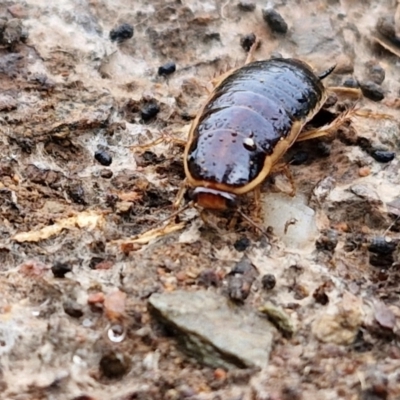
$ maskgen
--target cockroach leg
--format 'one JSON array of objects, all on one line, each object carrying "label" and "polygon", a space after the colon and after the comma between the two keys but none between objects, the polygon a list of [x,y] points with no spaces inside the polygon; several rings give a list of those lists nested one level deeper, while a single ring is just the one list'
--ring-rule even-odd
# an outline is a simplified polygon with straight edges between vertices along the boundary
[{"label": "cockroach leg", "polygon": [[289,166],[287,163],[278,163],[273,166],[273,170],[272,171],[274,174],[279,173],[284,175],[290,183],[291,191],[289,192],[284,191],[284,193],[290,195],[288,196],[294,197],[296,194],[296,187],[294,179]]},{"label": "cockroach leg", "polygon": [[299,136],[296,141],[299,142],[316,138],[326,136],[330,134],[340,126],[338,125],[333,123],[328,125],[327,125],[317,129],[313,129],[306,131],[302,132]]},{"label": "cockroach leg", "polygon": [[295,141],[297,142],[308,140],[320,137],[326,136],[336,131],[343,123],[347,121],[353,116],[355,112],[354,108],[351,108],[342,113],[329,124],[323,126],[316,129],[307,130],[303,132],[302,131]]},{"label": "cockroach leg", "polygon": [[[155,227],[163,224],[168,221],[170,221],[177,216],[189,208],[193,206],[193,201],[192,201],[190,202],[180,209],[174,212],[167,217],[161,220],[154,224],[152,228],[148,230],[141,233],[133,238],[133,239],[130,241],[139,243],[146,238],[152,236],[157,237],[165,231],[167,231],[165,234],[169,233],[167,229],[168,225],[164,226],[165,227],[155,228]],[[181,227],[178,226],[182,224],[182,223],[177,226],[180,229],[184,227],[184,223]]]},{"label": "cockroach leg", "polygon": [[254,197],[253,196],[254,201],[251,208],[251,219],[257,224],[262,224],[263,219],[262,216],[262,209],[261,194],[261,190],[260,186],[258,186],[254,189],[253,193]]},{"label": "cockroach leg", "polygon": [[182,147],[186,146],[187,142],[186,140],[180,139],[176,137],[172,137],[172,135],[169,139],[169,142],[175,145],[182,146]]},{"label": "cockroach leg", "polygon": [[289,182],[291,186],[291,192],[288,193],[289,196],[294,197],[296,194],[296,188],[294,179],[290,169],[287,164],[283,171],[284,174],[289,181]]},{"label": "cockroach leg", "polygon": [[334,93],[339,96],[344,96],[348,98],[359,99],[363,97],[361,89],[357,88],[353,88],[345,87],[337,86],[339,87],[328,87],[327,90],[329,94],[329,92]]},{"label": "cockroach leg", "polygon": [[164,142],[167,143],[171,143],[175,145],[182,146],[186,146],[187,142],[186,140],[180,139],[171,135],[167,133],[162,133],[160,137],[153,141],[142,145],[134,145],[129,148],[133,151],[146,151],[150,149],[155,146]]},{"label": "cockroach leg", "polygon": [[328,76],[334,71],[337,65],[336,64],[332,66],[327,69],[318,75],[318,78],[321,80],[325,79]]},{"label": "cockroach leg", "polygon": [[395,118],[393,115],[381,113],[374,112],[369,110],[364,110],[360,109],[354,111],[354,115],[358,117],[376,119],[385,119],[394,120]]},{"label": "cockroach leg", "polygon": [[181,184],[175,200],[173,204],[173,208],[177,210],[182,202],[182,201],[187,189],[187,179],[185,179]]},{"label": "cockroach leg", "polygon": [[254,202],[255,212],[257,216],[259,216],[261,211],[262,204],[261,203],[261,191],[260,186],[257,186],[254,190]]},{"label": "cockroach leg", "polygon": [[231,218],[229,222],[228,227],[229,230],[233,230],[237,223],[237,217],[236,213],[235,213],[232,218]]},{"label": "cockroach leg", "polygon": [[167,143],[171,143],[175,145],[182,146],[186,146],[187,142],[187,140],[181,139],[168,133],[164,133],[163,131],[161,139]]},{"label": "cockroach leg", "polygon": [[271,238],[271,235],[260,225],[255,222],[250,218],[243,212],[239,209],[237,209],[237,213],[247,222],[257,230],[261,232],[261,233],[269,239]]},{"label": "cockroach leg", "polygon": [[217,222],[218,220],[215,218],[218,217],[214,214],[212,214],[206,209],[202,209],[198,211],[201,219],[204,223],[206,226],[210,227],[216,231],[222,234],[222,232],[220,228],[218,227]]},{"label": "cockroach leg", "polygon": [[255,42],[254,42],[249,51],[246,59],[245,64],[246,65],[254,61],[254,55],[256,51],[260,44],[260,40],[256,38]]},{"label": "cockroach leg", "polygon": [[161,137],[153,141],[142,145],[138,145],[130,146],[130,149],[133,151],[145,151],[161,143],[165,140],[164,137]]},{"label": "cockroach leg", "polygon": [[198,89],[201,91],[204,90],[209,94],[211,93],[213,89],[213,85],[209,82],[205,83],[199,81],[198,79],[194,78],[189,81]]},{"label": "cockroach leg", "polygon": [[211,82],[212,88],[213,88],[217,87],[220,83],[233,73],[233,71],[237,68],[230,68],[226,71],[221,73],[212,79]]}]

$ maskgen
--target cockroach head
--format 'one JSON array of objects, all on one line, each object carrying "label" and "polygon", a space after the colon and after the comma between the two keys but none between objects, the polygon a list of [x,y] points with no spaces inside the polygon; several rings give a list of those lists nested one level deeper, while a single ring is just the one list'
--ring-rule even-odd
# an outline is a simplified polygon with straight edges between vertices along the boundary
[{"label": "cockroach head", "polygon": [[234,194],[214,189],[202,187],[197,187],[193,189],[190,195],[192,199],[195,203],[201,207],[206,209],[221,210],[231,209],[236,207],[236,197]]}]

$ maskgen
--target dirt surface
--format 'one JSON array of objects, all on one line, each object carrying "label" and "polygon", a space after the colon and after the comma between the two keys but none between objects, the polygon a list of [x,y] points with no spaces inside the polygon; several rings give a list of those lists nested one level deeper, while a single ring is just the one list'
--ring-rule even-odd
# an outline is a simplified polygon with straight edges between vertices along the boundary
[{"label": "dirt surface", "polygon": [[[308,399],[400,399],[399,298],[399,257],[398,252],[400,204],[399,151],[399,20],[395,1],[266,1],[68,0],[60,1],[31,0],[19,2],[3,1],[0,5],[0,285],[0,399],[171,399],[254,399],[265,400]],[[279,214],[279,202],[295,210],[289,221],[285,210],[271,223],[279,234],[268,240],[242,220],[228,228],[229,216],[216,215],[205,225],[196,209],[187,210],[168,227],[170,233],[157,231],[150,243],[140,235],[171,214],[173,202],[183,179],[182,147],[168,141],[172,136],[184,139],[191,121],[206,98],[212,78],[244,62],[251,32],[262,42],[254,58],[266,59],[275,54],[303,59],[320,72],[337,63],[336,71],[325,81],[329,86],[360,85],[366,97],[357,103],[358,114],[328,137],[294,145],[287,156],[296,186],[296,201],[278,191],[280,177],[275,176],[262,187],[266,214]],[[246,295],[232,306],[263,310],[278,325],[268,366],[260,370],[214,368],[202,365],[179,349],[172,334],[149,315],[147,300],[152,294],[180,290],[191,291],[207,289],[232,298],[230,272],[245,253],[258,273],[249,281],[237,274]],[[268,6],[280,13],[289,28],[267,26],[261,11]],[[168,76],[158,76],[158,68],[173,60],[177,70]],[[335,110],[351,106],[355,100],[340,96]],[[148,148],[132,148],[163,138],[163,142]],[[297,224],[302,227],[290,240],[286,237]],[[118,29],[124,22],[135,28],[131,38],[127,27]],[[311,222],[299,225],[306,213]]]}]

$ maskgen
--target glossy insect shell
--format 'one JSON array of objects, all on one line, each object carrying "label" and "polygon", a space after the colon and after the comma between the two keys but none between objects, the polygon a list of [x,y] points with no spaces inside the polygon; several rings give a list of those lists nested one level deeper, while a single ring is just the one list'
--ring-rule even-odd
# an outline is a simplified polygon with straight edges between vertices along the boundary
[{"label": "glossy insect shell", "polygon": [[248,64],[223,77],[216,87],[192,124],[184,156],[184,166],[188,183],[194,190],[194,200],[201,206],[206,208],[225,209],[237,196],[251,191],[263,182],[275,164],[296,140],[304,126],[318,111],[326,100],[326,91],[320,79],[307,64],[295,59],[272,59]]}]

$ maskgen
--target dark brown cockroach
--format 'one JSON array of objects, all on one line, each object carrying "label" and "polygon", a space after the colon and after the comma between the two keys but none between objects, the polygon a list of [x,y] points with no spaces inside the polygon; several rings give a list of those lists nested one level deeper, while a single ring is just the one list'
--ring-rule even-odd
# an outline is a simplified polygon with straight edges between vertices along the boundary
[{"label": "dark brown cockroach", "polygon": [[[276,58],[268,60],[252,62],[223,76],[218,83],[192,124],[184,154],[184,165],[187,185],[192,189],[192,199],[199,206],[206,209],[224,210],[235,205],[237,197],[258,188],[270,173],[272,169],[296,140],[304,140],[309,132],[302,133],[302,129],[322,107],[327,97],[327,92],[321,80],[333,71],[334,67],[317,76],[307,64],[295,59]],[[318,134],[311,137],[322,136]]]}]

